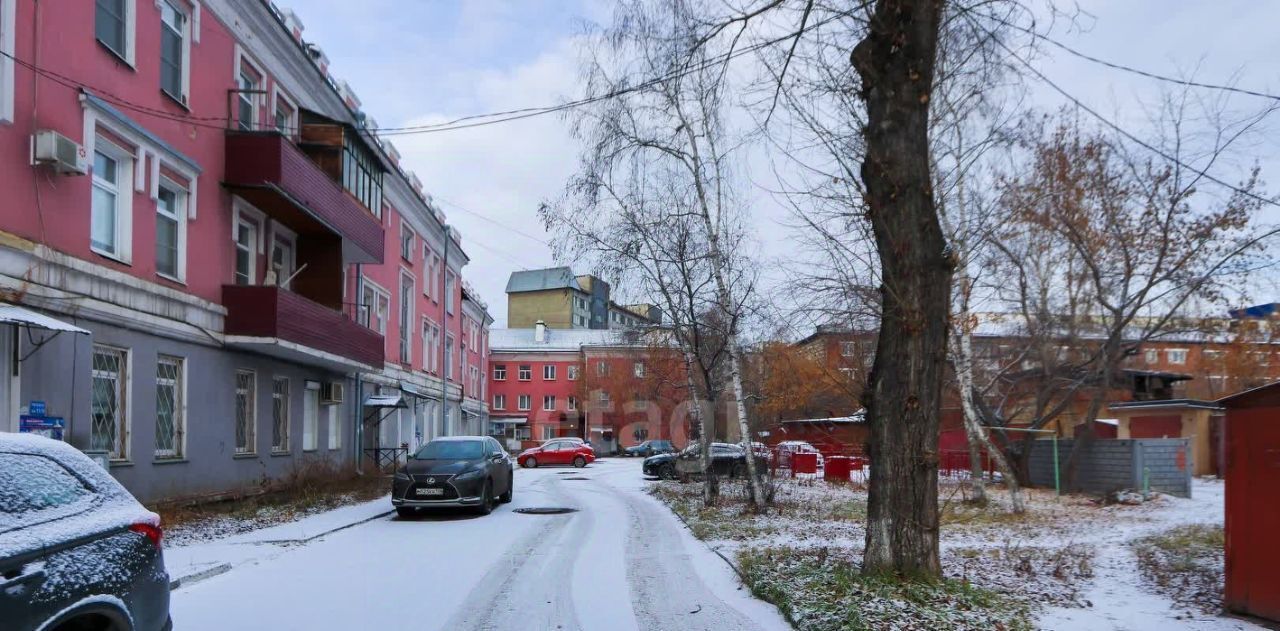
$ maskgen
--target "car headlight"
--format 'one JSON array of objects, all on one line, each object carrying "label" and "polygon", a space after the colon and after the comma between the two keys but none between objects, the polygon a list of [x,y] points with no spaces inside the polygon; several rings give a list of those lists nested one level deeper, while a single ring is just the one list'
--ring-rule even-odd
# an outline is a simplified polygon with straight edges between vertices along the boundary
[{"label": "car headlight", "polygon": [[476,479],[482,476],[484,473],[484,469],[473,469],[460,474],[456,476],[456,480],[461,481],[466,481]]},{"label": "car headlight", "polygon": [[398,481],[410,481],[411,479],[407,473],[402,470],[397,470],[394,477]]}]

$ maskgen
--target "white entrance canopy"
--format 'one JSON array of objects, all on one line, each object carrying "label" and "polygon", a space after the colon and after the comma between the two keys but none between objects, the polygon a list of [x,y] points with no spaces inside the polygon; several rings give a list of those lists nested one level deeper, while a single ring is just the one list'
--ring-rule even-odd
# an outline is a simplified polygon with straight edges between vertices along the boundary
[{"label": "white entrance canopy", "polygon": [[0,304],[0,324],[12,324],[60,332],[66,332],[90,335],[88,330],[72,325],[31,310],[11,304]]},{"label": "white entrance canopy", "polygon": [[397,392],[388,394],[377,394],[369,396],[364,402],[364,406],[368,408],[406,408],[401,393]]}]

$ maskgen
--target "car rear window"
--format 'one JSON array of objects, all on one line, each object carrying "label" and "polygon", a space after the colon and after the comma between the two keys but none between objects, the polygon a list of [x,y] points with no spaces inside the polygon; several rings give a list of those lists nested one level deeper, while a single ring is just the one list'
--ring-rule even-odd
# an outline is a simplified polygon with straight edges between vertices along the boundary
[{"label": "car rear window", "polygon": [[476,440],[460,441],[456,439],[446,441],[433,441],[422,447],[415,455],[415,459],[426,460],[430,459],[449,460],[464,460],[481,458],[484,450],[482,441]]},{"label": "car rear window", "polygon": [[0,453],[0,530],[20,525],[33,514],[71,505],[92,497],[93,491],[61,465],[46,457],[32,454]]}]

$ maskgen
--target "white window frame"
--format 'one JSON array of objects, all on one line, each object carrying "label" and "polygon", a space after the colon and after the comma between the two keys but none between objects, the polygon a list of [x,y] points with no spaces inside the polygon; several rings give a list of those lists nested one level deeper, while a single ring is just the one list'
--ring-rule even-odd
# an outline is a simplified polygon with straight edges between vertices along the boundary
[{"label": "white window frame", "polygon": [[[130,420],[131,410],[131,397],[132,353],[129,349],[103,344],[93,344],[92,353],[96,353],[100,350],[111,353],[118,354],[120,358],[118,371],[114,375],[116,386],[116,444],[109,449],[109,459],[118,462],[129,461],[131,453],[131,424]],[[91,369],[91,376],[98,377],[98,371]]]},{"label": "white window frame", "polygon": [[[296,101],[288,95],[288,93],[280,88],[278,82],[274,82],[271,87],[272,115],[271,121],[273,129],[292,139],[298,137],[300,129],[299,120],[299,108]],[[285,124],[286,130],[280,130],[277,116],[282,103],[288,106],[291,113]]]},{"label": "white window frame", "polygon": [[187,267],[186,263],[187,243],[188,204],[190,196],[186,187],[167,177],[161,176],[160,188],[169,190],[175,194],[175,202],[177,207],[172,216],[162,211],[158,196],[156,202],[157,214],[164,215],[177,222],[177,250],[176,255],[177,259],[176,276],[171,276],[159,271],[157,263],[157,275],[175,282],[185,283]]},{"label": "white window frame", "polygon": [[[1182,349],[1166,349],[1166,356],[1170,365],[1182,365],[1186,364],[1189,354],[1188,349]],[[1175,357],[1180,357],[1180,359],[1175,359]]]},{"label": "white window frame", "polygon": [[[97,137],[95,142],[93,151],[104,155],[116,162],[116,182],[110,182],[100,177],[96,170],[92,175],[92,187],[111,191],[115,196],[115,252],[102,249],[90,242],[91,250],[100,255],[127,264],[132,262],[132,225],[134,186],[135,155],[105,138]],[[90,201],[90,219],[92,227],[92,195]]]},{"label": "white window frame", "polygon": [[505,410],[505,394],[494,394],[493,397],[493,408],[496,410]]},{"label": "white window frame", "polygon": [[445,370],[445,379],[455,379],[454,366],[456,362],[455,357],[457,350],[457,341],[455,337],[452,333],[447,333],[445,337],[445,359],[446,363]]},{"label": "white window frame", "polygon": [[400,233],[399,237],[400,251],[400,255],[402,259],[412,264],[414,254],[416,249],[415,245],[417,241],[417,233],[408,223],[402,219],[400,223]]},{"label": "white window frame", "polygon": [[304,382],[303,411],[303,442],[302,447],[304,452],[318,450],[320,405],[320,382],[308,380]]},{"label": "white window frame", "polygon": [[597,376],[607,376],[609,372],[608,362],[604,360],[597,360]]},{"label": "white window frame", "polygon": [[[136,23],[137,17],[136,0],[123,0],[124,42],[125,51],[116,51],[104,43],[100,44],[117,58],[123,61],[131,67],[136,68]],[[96,22],[96,2],[94,8],[94,18]],[[95,30],[95,40],[97,41]]]},{"label": "white window frame", "polygon": [[555,426],[551,425],[542,425],[542,440],[551,440],[556,438],[555,433]]},{"label": "white window frame", "polygon": [[342,444],[342,431],[341,423],[342,415],[338,413],[340,406],[336,405],[323,406],[326,412],[327,418],[327,445],[329,450],[336,450],[341,448]]},{"label": "white window frame", "polygon": [[14,96],[15,84],[14,61],[11,56],[15,53],[16,4],[19,0],[0,0],[0,123],[12,123],[14,119]]},{"label": "white window frame", "polygon": [[644,378],[646,369],[644,362],[633,362],[633,373],[636,378]]},{"label": "white window frame", "polygon": [[444,294],[444,298],[446,306],[446,312],[451,315],[455,313],[455,300],[454,296],[457,283],[457,276],[451,270],[445,270]]},{"label": "white window frame", "polygon": [[[246,65],[259,77],[254,90],[262,92],[269,76],[263,65],[259,63],[237,43],[234,50],[232,72],[232,84],[237,91],[241,89],[240,79],[242,70]],[[251,96],[255,119],[249,130],[260,130],[262,126],[261,112],[265,104],[266,94],[256,93]],[[274,129],[274,110],[271,114],[271,124]],[[238,101],[235,108],[238,114]],[[236,93],[237,99],[240,97],[240,93]]]},{"label": "white window frame", "polygon": [[1155,364],[1159,362],[1159,351],[1156,349],[1146,349],[1144,355],[1145,363],[1150,364]]},{"label": "white window frame", "polygon": [[531,381],[532,377],[532,364],[519,364],[517,367],[517,377],[518,381]]},{"label": "white window frame", "polygon": [[553,364],[545,364],[543,367],[543,381],[555,381],[557,377],[556,372],[556,366]]},{"label": "white window frame", "polygon": [[493,364],[493,377],[494,381],[506,381],[507,375],[507,364]]},{"label": "white window frame", "polygon": [[[174,449],[168,450],[155,449],[154,454],[157,459],[180,459],[185,458],[186,450],[187,391],[186,366],[185,358],[171,355],[159,354],[157,358],[157,369],[160,363],[168,362],[176,365],[176,376],[173,384],[163,384],[173,386],[175,401],[173,430],[174,432]],[[162,384],[159,375],[157,375],[157,397],[159,388]]]},{"label": "white window frame", "polygon": [[424,317],[423,322],[424,354],[423,369],[429,372],[438,374],[439,370],[440,331],[438,326],[432,321]]},{"label": "white window frame", "polygon": [[566,410],[571,411],[577,410],[577,398],[571,395],[567,396],[566,403]]},{"label": "white window frame", "polygon": [[[266,272],[276,272],[275,285],[286,288],[297,270],[297,234],[293,231],[280,223],[272,221],[270,225],[270,237],[267,241],[266,258],[266,268],[263,277],[266,283]],[[278,271],[274,268],[275,262],[274,254],[279,243],[287,246],[287,260],[283,261],[282,269]]]},{"label": "white window frame", "polygon": [[556,407],[556,399],[555,395],[543,395],[543,411],[555,411]]},{"label": "white window frame", "polygon": [[[399,356],[401,363],[411,365],[413,356],[412,337],[412,324],[415,320],[414,315],[414,301],[416,297],[416,278],[407,270],[401,268],[398,280],[399,284],[397,298],[400,303],[399,314],[400,318],[399,327]],[[406,279],[408,283],[406,293]]]},{"label": "white window frame", "polygon": [[[162,10],[161,16],[163,19],[163,8],[161,4],[167,4],[176,12],[183,16],[182,31],[179,35],[182,42],[181,76],[180,95],[168,95],[174,98],[185,108],[189,108],[191,47],[193,35],[194,14],[198,5],[175,0],[156,0],[156,6]],[[168,27],[162,18],[160,28],[164,29]]]},{"label": "white window frame", "polygon": [[[385,336],[387,324],[389,318],[391,305],[391,295],[382,287],[365,276],[362,285],[362,294],[359,298],[359,308],[364,310],[362,316],[365,320],[365,326]],[[372,327],[376,313],[383,302],[386,302],[387,309],[384,316],[379,319],[377,328]],[[365,298],[364,292],[370,292],[374,295],[372,304],[367,304],[363,302]]]},{"label": "white window frame", "polygon": [[[246,398],[245,417],[244,421],[246,445],[243,449],[233,444],[233,448],[236,455],[251,455],[256,453],[256,417],[257,375],[254,370],[238,369],[235,373],[235,381],[233,385],[234,393],[237,398],[241,395],[240,379],[242,375],[249,377],[249,385],[243,394]],[[242,421],[237,415],[232,421],[237,425]],[[236,428],[233,425],[233,441]],[[233,408],[233,415],[237,413]]]},{"label": "white window frame", "polygon": [[531,408],[531,395],[527,394],[519,394],[517,400],[517,409],[520,411],[529,411]]},{"label": "white window frame", "polygon": [[575,365],[571,365],[567,367],[567,379],[571,381],[576,381],[579,377],[579,366]]}]

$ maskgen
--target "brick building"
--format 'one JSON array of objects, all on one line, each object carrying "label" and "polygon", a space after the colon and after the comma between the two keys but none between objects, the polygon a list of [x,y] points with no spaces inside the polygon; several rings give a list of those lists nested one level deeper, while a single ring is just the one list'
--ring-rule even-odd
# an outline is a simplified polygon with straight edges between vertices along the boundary
[{"label": "brick building", "polygon": [[306,42],[300,17],[263,0],[104,0],[58,4],[0,0],[0,185],[6,210],[0,214],[0,304],[0,431],[20,431],[35,419],[62,423],[63,439],[108,461],[111,473],[143,501],[228,494],[280,478],[308,462],[355,464],[364,449],[417,443],[436,434],[484,431],[488,316],[482,303],[461,281],[467,259],[461,239],[390,144],[375,137],[376,124],[349,85],[329,74],[327,57],[315,43]]},{"label": "brick building", "polygon": [[509,449],[516,449],[522,444],[563,436],[576,436],[591,441],[599,453],[609,453],[653,437],[683,441],[687,433],[687,409],[681,407],[684,398],[683,369],[674,350],[661,344],[662,332],[626,332],[617,330],[555,329],[539,324],[527,329],[496,329],[492,330],[489,383],[492,432],[505,438]]}]

